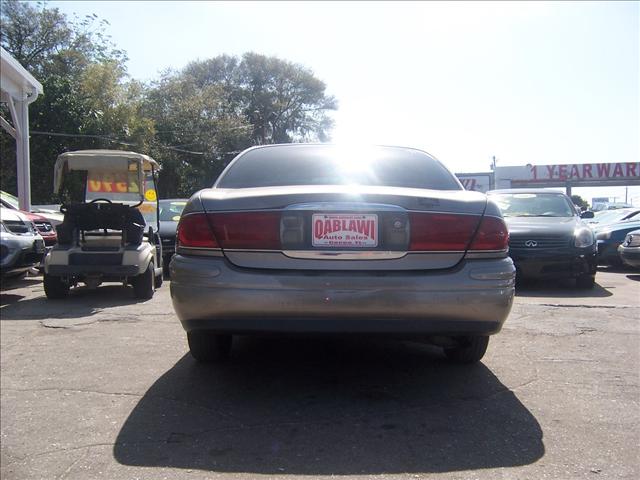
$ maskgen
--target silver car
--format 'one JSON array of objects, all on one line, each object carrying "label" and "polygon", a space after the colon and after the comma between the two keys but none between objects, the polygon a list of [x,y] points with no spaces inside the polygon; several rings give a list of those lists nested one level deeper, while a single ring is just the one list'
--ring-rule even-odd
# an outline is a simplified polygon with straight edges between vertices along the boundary
[{"label": "silver car", "polygon": [[0,273],[3,278],[24,276],[29,270],[39,265],[45,255],[45,245],[43,239],[32,222],[21,213],[5,207],[0,207]]},{"label": "silver car", "polygon": [[242,152],[225,169],[214,186],[193,194],[185,208],[178,226],[177,252],[170,265],[172,303],[187,334],[191,354],[199,361],[217,361],[229,355],[233,334],[292,333],[382,334],[429,341],[444,348],[446,357],[466,364],[480,360],[486,351],[489,335],[499,332],[511,309],[514,293],[515,268],[508,254],[508,232],[498,207],[482,193],[465,191],[456,178],[439,161],[421,150],[396,147],[347,148],[324,144],[289,144],[254,147]]}]

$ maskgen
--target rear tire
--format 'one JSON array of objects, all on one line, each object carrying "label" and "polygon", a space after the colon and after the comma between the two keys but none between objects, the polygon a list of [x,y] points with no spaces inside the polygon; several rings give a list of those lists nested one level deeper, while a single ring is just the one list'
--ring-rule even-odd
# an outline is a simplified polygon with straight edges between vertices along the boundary
[{"label": "rear tire", "polygon": [[489,341],[489,336],[471,336],[460,338],[460,345],[456,347],[444,349],[445,356],[451,361],[456,363],[467,364],[476,363],[482,359],[487,349]]},{"label": "rear tire", "polygon": [[146,270],[141,274],[137,276],[133,279],[134,295],[135,293],[136,298],[143,299],[150,299],[153,297],[155,280],[154,275],[154,266],[153,262],[150,262]]},{"label": "rear tire", "polygon": [[187,333],[188,343],[191,355],[199,362],[206,363],[219,362],[224,360],[229,357],[232,345],[232,335],[224,334],[218,334],[204,330],[194,330]]},{"label": "rear tire", "polygon": [[576,278],[576,287],[579,289],[591,289],[594,287],[595,283],[595,275],[586,274],[580,276]]},{"label": "rear tire", "polygon": [[155,289],[157,289],[161,287],[163,283],[163,274],[159,274],[161,275],[156,276],[154,282]]},{"label": "rear tire", "polygon": [[70,285],[61,278],[63,277],[47,275],[46,272],[43,277],[43,284],[45,293],[48,299],[63,299],[67,297],[69,293]]}]

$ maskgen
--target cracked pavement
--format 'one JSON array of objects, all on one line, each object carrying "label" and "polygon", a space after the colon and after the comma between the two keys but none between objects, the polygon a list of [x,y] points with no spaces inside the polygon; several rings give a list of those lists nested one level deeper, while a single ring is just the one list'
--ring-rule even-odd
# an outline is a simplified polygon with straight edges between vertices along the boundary
[{"label": "cracked pavement", "polygon": [[94,291],[80,289],[64,302],[47,302],[38,277],[4,285],[0,295],[0,388],[1,478],[6,479],[196,479],[287,478],[346,476],[353,478],[521,479],[560,478],[640,478],[640,326],[640,275],[631,271],[600,270],[594,291],[577,291],[567,284],[528,285],[519,290],[511,315],[501,333],[493,337],[483,363],[472,367],[448,365],[437,348],[416,343],[355,338],[242,338],[234,344],[232,361],[216,367],[197,365],[188,354],[185,335],[173,313],[167,281],[150,301],[140,302],[120,286],[103,286]]}]

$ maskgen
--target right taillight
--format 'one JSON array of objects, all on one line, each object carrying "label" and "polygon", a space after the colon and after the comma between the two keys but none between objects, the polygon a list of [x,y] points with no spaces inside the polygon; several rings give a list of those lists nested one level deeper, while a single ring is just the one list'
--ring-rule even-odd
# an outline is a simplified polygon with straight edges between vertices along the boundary
[{"label": "right taillight", "polygon": [[463,251],[467,248],[478,223],[478,215],[464,215],[441,213],[419,212],[411,212],[409,216],[410,224],[410,238],[409,251]]},{"label": "right taillight", "polygon": [[505,223],[502,218],[489,216],[484,216],[469,248],[472,251],[504,251],[508,249],[509,234]]},{"label": "right taillight", "polygon": [[219,248],[219,245],[212,231],[206,213],[196,213],[187,215],[181,217],[177,229],[177,235],[178,247],[197,248]]}]

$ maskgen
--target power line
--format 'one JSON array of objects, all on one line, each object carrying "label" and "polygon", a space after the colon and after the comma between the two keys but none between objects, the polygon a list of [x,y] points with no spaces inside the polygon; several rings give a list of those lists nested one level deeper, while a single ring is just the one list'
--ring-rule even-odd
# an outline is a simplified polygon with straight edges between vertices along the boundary
[{"label": "power line", "polygon": [[[34,130],[31,130],[30,133],[36,135],[43,135],[57,137],[80,138],[92,138],[104,140],[126,146],[139,147],[139,144],[121,141],[108,136],[103,135],[81,134],[71,134],[56,132],[46,132]],[[205,155],[205,153],[186,150],[175,147],[159,144],[158,147],[169,150],[196,155]],[[234,153],[232,152],[224,152],[227,153]]]}]

